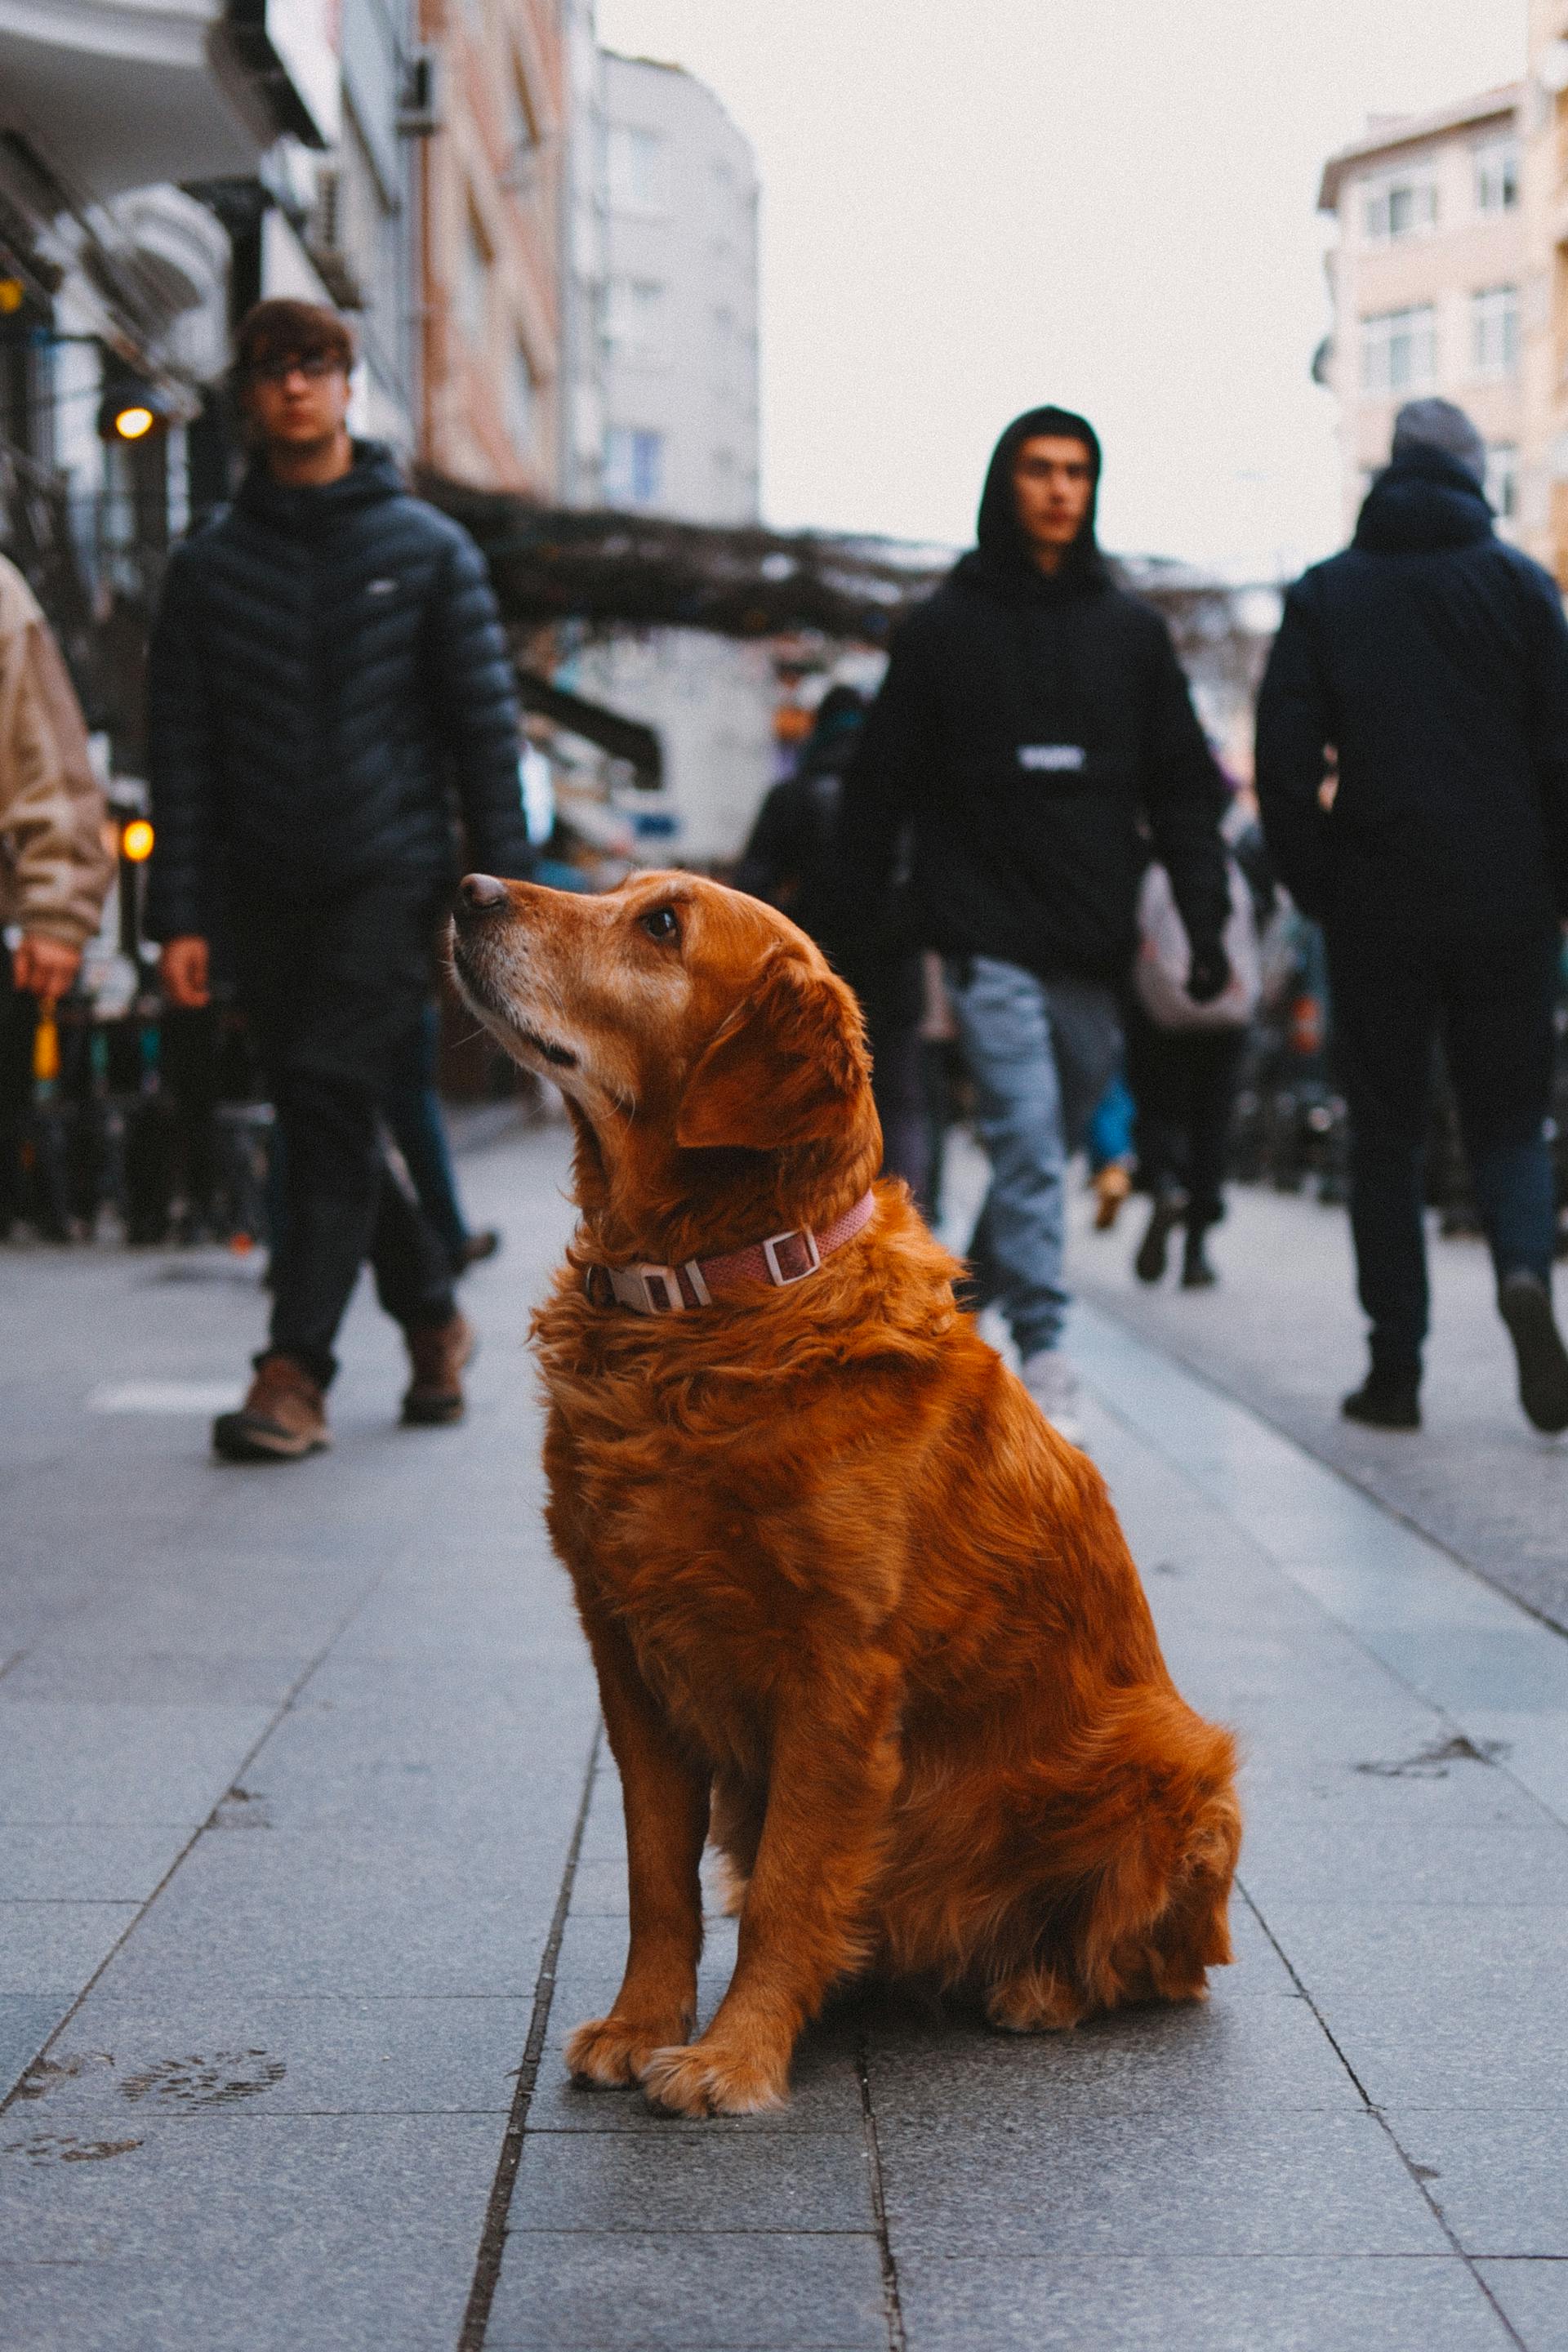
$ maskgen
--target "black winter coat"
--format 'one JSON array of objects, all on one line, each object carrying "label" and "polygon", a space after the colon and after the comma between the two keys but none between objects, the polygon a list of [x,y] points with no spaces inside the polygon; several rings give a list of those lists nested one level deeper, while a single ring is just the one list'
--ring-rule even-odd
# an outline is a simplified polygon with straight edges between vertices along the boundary
[{"label": "black winter coat", "polygon": [[1162,615],[1100,573],[1060,581],[992,561],[984,551],[966,557],[901,631],[847,783],[840,834],[850,898],[874,907],[887,886],[902,825],[913,825],[913,894],[923,945],[1009,961],[1045,977],[1062,972],[1120,984],[1134,955],[1136,896],[1152,840],[1169,873],[1194,949],[1218,944],[1228,905],[1218,823],[1226,797]]},{"label": "black winter coat", "polygon": [[[1387,468],[1367,495],[1351,549],[1310,570],[1289,592],[1261,690],[1258,715],[1257,785],[1268,845],[1283,879],[1303,911],[1324,921],[1455,934],[1540,927],[1568,908],[1568,633],[1557,588],[1544,570],[1494,536],[1489,509],[1469,472],[1439,451],[1420,450]],[[1328,746],[1337,751],[1338,783],[1331,813],[1319,805]]]},{"label": "black winter coat", "polygon": [[371,882],[440,883],[452,869],[454,785],[473,865],[506,876],[526,875],[533,863],[520,799],[518,721],[511,665],[482,557],[460,527],[405,490],[388,450],[356,442],[353,471],[329,487],[284,488],[258,464],[247,476],[234,505],[175,550],[150,647],[149,727],[154,842],[147,922],[154,939],[209,932],[229,896],[325,897]]}]

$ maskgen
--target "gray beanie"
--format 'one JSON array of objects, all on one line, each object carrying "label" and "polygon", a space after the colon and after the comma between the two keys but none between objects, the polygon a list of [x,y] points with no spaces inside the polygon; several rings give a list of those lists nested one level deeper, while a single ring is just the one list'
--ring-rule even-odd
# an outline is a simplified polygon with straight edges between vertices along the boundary
[{"label": "gray beanie", "polygon": [[1394,421],[1390,460],[1397,461],[1421,448],[1439,450],[1465,467],[1482,487],[1486,478],[1486,446],[1480,436],[1464,411],[1449,401],[1434,396],[1408,402],[1400,408]]}]

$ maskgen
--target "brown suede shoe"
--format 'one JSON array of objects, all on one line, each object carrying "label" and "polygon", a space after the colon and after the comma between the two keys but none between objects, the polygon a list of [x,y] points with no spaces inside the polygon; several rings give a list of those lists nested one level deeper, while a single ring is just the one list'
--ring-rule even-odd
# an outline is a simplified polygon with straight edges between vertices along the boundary
[{"label": "brown suede shoe", "polygon": [[262,1359],[242,1408],[217,1417],[213,1427],[213,1444],[219,1456],[237,1463],[297,1459],[331,1445],[323,1390],[297,1360],[279,1353]]},{"label": "brown suede shoe", "polygon": [[403,1401],[402,1416],[405,1423],[426,1426],[452,1424],[461,1419],[466,1407],[459,1376],[475,1351],[477,1341],[473,1328],[460,1313],[454,1313],[444,1324],[409,1328],[405,1334],[414,1377]]}]

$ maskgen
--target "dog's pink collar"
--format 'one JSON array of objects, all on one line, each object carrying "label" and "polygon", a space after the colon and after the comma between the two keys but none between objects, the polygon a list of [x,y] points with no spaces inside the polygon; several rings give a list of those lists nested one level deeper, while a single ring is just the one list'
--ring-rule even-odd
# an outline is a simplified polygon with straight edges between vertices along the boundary
[{"label": "dog's pink collar", "polygon": [[674,1265],[641,1264],[625,1268],[594,1265],[584,1270],[584,1293],[595,1305],[620,1304],[646,1316],[675,1313],[721,1301],[736,1283],[764,1283],[775,1287],[790,1286],[818,1270],[826,1257],[862,1232],[875,1214],[875,1194],[868,1190],[859,1202],[820,1233],[801,1229],[783,1233],[735,1251]]}]

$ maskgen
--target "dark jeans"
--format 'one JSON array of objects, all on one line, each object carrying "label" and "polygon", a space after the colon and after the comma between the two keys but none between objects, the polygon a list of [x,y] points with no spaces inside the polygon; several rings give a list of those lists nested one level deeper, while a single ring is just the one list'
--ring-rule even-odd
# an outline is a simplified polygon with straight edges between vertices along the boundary
[{"label": "dark jeans", "polygon": [[1435,1041],[1443,1038],[1481,1218],[1499,1279],[1525,1269],[1550,1284],[1555,1232],[1553,1171],[1545,1129],[1551,1083],[1558,940],[1554,929],[1514,937],[1443,940],[1336,933],[1328,934],[1334,1055],[1352,1116],[1351,1209],[1361,1302],[1371,1321],[1373,1362],[1394,1371],[1418,1370],[1429,1306],[1423,1220],[1423,1160]]},{"label": "dark jeans", "polygon": [[1139,1177],[1152,1193],[1178,1186],[1188,1194],[1188,1231],[1200,1234],[1223,1214],[1222,1193],[1231,1117],[1247,1034],[1240,1027],[1195,1032],[1162,1029],[1134,1003],[1127,1010],[1127,1076],[1135,1106]]},{"label": "dark jeans", "polygon": [[922,1215],[931,1215],[931,1144],[921,1040],[914,1024],[875,1014],[868,1015],[873,1094],[883,1135],[882,1173],[906,1181]]},{"label": "dark jeans", "polygon": [[456,1269],[460,1271],[470,1234],[457,1194],[455,1173],[436,1082],[440,1031],[440,1012],[433,1000],[426,1003],[417,1027],[410,1034],[384,1108],[387,1126],[405,1164],[424,1215],[437,1232]]},{"label": "dark jeans", "polygon": [[384,1104],[410,1055],[410,1037],[422,1018],[429,992],[429,943],[437,909],[428,887],[378,885],[328,901],[252,900],[234,908],[234,950],[239,1001],[253,1024],[283,1144],[283,1228],[273,1257],[270,1349],[294,1357],[325,1385],[336,1368],[331,1346],[363,1262],[370,1260],[381,1305],[405,1329],[443,1322],[454,1312],[451,1262],[440,1241],[386,1164],[378,1125]]}]

